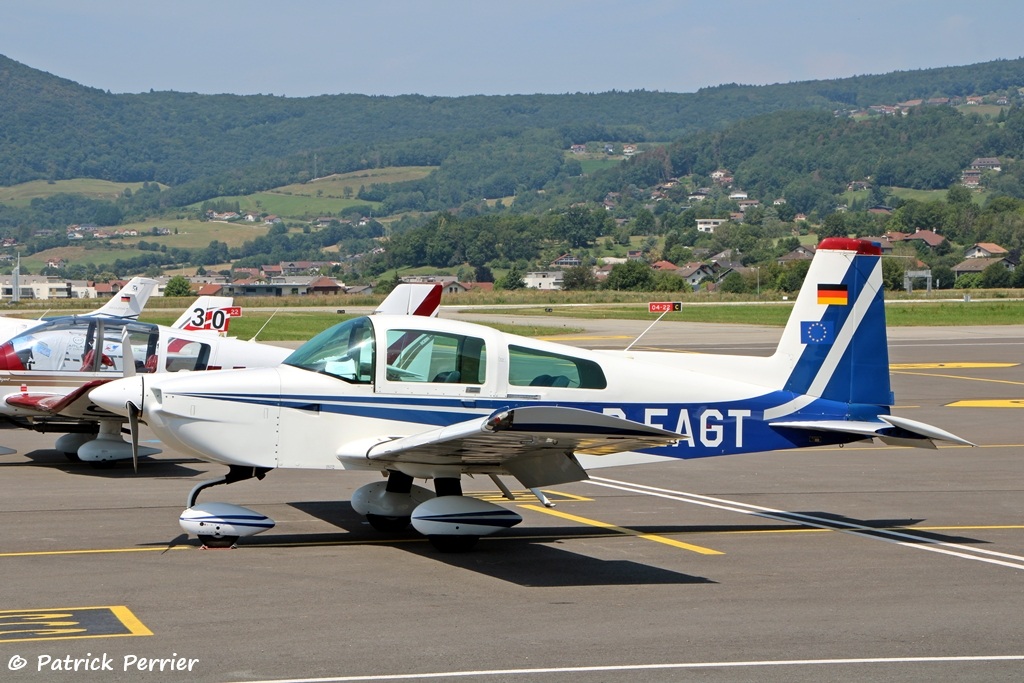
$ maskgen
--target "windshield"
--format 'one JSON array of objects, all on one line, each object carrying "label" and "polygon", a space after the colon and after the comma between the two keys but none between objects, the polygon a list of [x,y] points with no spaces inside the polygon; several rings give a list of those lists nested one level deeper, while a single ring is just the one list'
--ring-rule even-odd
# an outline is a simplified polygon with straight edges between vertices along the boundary
[{"label": "windshield", "polygon": [[375,345],[372,325],[368,317],[360,317],[343,322],[322,332],[304,344],[285,359],[284,364],[311,371],[327,374],[351,383],[368,384],[372,383],[375,359]]}]

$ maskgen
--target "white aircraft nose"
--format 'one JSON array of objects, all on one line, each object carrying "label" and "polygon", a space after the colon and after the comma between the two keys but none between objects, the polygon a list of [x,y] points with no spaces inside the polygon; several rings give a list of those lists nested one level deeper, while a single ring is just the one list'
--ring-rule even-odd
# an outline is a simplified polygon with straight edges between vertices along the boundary
[{"label": "white aircraft nose", "polygon": [[126,404],[130,402],[140,408],[143,404],[143,380],[139,375],[115,380],[99,386],[91,390],[89,394],[90,400],[98,406],[117,415],[127,416]]}]

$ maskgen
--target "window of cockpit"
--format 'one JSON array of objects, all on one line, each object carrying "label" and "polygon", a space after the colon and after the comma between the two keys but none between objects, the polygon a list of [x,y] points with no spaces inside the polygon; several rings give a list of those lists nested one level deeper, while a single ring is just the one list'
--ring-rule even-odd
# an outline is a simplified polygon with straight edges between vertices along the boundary
[{"label": "window of cockpit", "polygon": [[486,348],[482,339],[469,336],[429,331],[395,329],[387,331],[387,361],[386,376],[389,381],[406,382],[447,383],[480,385],[484,383],[486,372]]},{"label": "window of cockpit", "polygon": [[[61,335],[53,331],[51,326],[44,326],[40,329],[24,333],[12,339],[10,343],[14,354],[24,369],[38,371],[61,371],[70,358],[70,350],[72,335]],[[84,345],[84,331],[79,337],[79,345]],[[77,358],[79,365],[83,351],[78,351]]]},{"label": "window of cockpit", "polygon": [[[137,371],[144,371],[146,358],[156,353],[159,336],[156,326],[138,322],[127,322],[101,319],[98,323],[94,340],[83,357],[83,370],[122,373],[126,357],[131,358]],[[124,346],[125,341],[130,345],[131,350],[126,354]]]},{"label": "window of cockpit", "polygon": [[343,322],[322,332],[307,342],[285,359],[284,364],[311,371],[331,375],[349,383],[364,384],[372,384],[375,361],[375,347],[373,327],[368,317],[359,317]]},{"label": "window of cockpit", "polygon": [[509,346],[509,384],[519,386],[537,386],[600,389],[606,388],[607,382],[600,365],[593,361],[514,345]]},{"label": "window of cockpit", "polygon": [[[207,370],[211,352],[211,344],[172,336],[168,338],[165,367],[168,372],[175,372],[185,370]],[[152,367],[155,360],[147,356],[146,362]]]},{"label": "window of cockpit", "polygon": [[11,342],[15,354],[25,369],[33,371],[48,372],[79,371],[83,369],[83,358],[94,343],[97,321],[83,318],[67,318],[49,322],[16,336]]}]

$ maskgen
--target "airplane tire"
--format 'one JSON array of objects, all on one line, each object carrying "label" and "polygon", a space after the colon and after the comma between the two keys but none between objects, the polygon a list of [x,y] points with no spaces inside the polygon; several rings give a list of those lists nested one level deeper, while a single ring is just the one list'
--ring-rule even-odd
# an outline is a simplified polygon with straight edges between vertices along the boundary
[{"label": "airplane tire", "polygon": [[234,546],[238,540],[239,536],[229,536],[217,537],[205,535],[198,536],[201,543],[207,548],[215,549],[230,548]]},{"label": "airplane tire", "polygon": [[81,461],[77,453],[75,452],[63,452],[64,457],[71,462],[76,462],[76,463]]},{"label": "airplane tire", "polygon": [[[100,460],[98,461],[89,461],[89,465],[94,469],[103,470],[113,469],[116,465],[116,460]],[[78,459],[76,455],[76,460]]]},{"label": "airplane tire", "polygon": [[479,539],[479,536],[465,535],[431,535],[427,538],[433,546],[441,552],[448,553],[454,553],[467,552],[473,549]]},{"label": "airplane tire", "polygon": [[366,518],[369,524],[377,531],[387,533],[393,533],[405,530],[409,525],[411,520],[410,516],[388,516],[373,514],[367,514]]}]

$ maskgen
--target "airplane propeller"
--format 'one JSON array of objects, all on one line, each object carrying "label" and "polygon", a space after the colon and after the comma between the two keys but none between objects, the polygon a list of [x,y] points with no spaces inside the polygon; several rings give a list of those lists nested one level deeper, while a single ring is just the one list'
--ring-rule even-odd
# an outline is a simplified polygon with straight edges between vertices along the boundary
[{"label": "airplane propeller", "polygon": [[[142,413],[142,406],[137,406],[131,401],[126,401],[126,407],[131,439],[133,470],[137,475],[138,469],[139,447],[139,417]],[[127,326],[122,333],[122,372],[124,377],[131,377],[136,376],[136,367]],[[144,400],[144,378],[139,376],[140,384],[142,391],[140,395],[140,402]]]},{"label": "airplane propeller", "polygon": [[141,412],[141,408],[137,407],[130,401],[126,403],[131,440],[132,452],[132,460],[134,473],[138,473],[139,444],[138,427],[138,419]]}]

